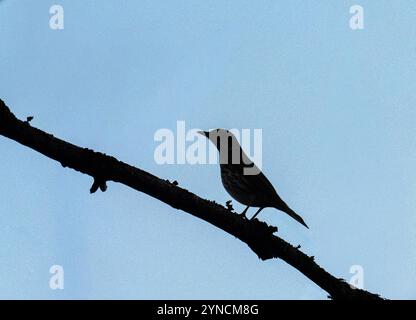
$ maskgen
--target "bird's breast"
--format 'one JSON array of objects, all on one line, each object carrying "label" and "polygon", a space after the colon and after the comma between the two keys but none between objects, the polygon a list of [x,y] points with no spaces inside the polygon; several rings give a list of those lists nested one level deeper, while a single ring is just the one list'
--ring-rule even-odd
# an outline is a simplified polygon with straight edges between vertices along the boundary
[{"label": "bird's breast", "polygon": [[221,177],[222,183],[227,192],[236,200],[241,203],[250,206],[254,206],[255,194],[250,183],[247,178],[243,173],[243,169],[238,165],[221,165]]}]

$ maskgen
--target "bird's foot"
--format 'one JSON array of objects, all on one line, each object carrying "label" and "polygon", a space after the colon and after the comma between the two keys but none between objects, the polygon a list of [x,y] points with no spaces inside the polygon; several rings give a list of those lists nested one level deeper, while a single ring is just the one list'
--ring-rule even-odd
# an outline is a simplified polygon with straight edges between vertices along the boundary
[{"label": "bird's foot", "polygon": [[248,206],[238,215],[240,216],[244,219],[247,219],[246,213],[249,208],[249,206]]},{"label": "bird's foot", "polygon": [[246,219],[247,219],[247,217],[245,213],[246,212],[242,212],[238,214],[241,218]]}]

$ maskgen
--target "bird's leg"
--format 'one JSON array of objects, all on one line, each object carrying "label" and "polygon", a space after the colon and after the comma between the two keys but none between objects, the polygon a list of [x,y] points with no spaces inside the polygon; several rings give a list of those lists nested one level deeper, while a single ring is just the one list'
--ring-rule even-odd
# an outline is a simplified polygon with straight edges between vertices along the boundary
[{"label": "bird's leg", "polygon": [[250,220],[254,220],[254,218],[265,208],[263,207],[262,207],[257,210],[257,211]]},{"label": "bird's leg", "polygon": [[249,208],[249,206],[247,206],[240,215],[244,218],[246,218],[246,213]]}]

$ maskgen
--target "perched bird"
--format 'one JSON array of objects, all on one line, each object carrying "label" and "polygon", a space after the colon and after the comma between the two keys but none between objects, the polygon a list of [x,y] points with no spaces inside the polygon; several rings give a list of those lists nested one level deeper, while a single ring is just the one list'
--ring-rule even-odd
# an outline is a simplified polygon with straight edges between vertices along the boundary
[{"label": "perched bird", "polygon": [[279,196],[270,182],[256,165],[247,156],[242,149],[236,138],[230,131],[223,129],[216,129],[211,131],[200,131],[198,132],[208,138],[217,148],[219,152],[220,158],[221,179],[224,187],[229,194],[237,201],[247,206],[242,213],[243,217],[251,206],[259,208],[251,219],[254,219],[264,208],[269,207],[275,208],[284,212],[306,227],[309,228],[301,217],[290,208]]}]

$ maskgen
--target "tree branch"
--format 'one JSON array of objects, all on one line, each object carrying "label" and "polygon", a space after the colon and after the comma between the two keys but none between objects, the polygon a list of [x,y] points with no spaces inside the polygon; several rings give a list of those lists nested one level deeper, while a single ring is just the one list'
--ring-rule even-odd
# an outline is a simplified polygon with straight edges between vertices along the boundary
[{"label": "tree branch", "polygon": [[203,199],[171,182],[159,178],[147,172],[124,163],[113,157],[86,148],[82,148],[59,139],[50,134],[30,126],[29,121],[22,121],[17,118],[0,98],[0,134],[30,148],[39,152],[47,157],[60,162],[62,166],[70,168],[94,178],[94,182],[90,192],[94,192],[99,188],[105,192],[107,180],[123,184],[157,199],[177,209],[182,210],[215,226],[234,236],[247,244],[258,257],[263,260],[274,258],[280,258],[298,270],[328,293],[332,299],[355,300],[382,300],[378,295],[359,289],[353,288],[343,280],[333,276],[318,265],[313,258],[308,256],[293,246],[274,234],[278,229],[257,220],[251,221],[243,218],[231,210],[211,201]]}]

